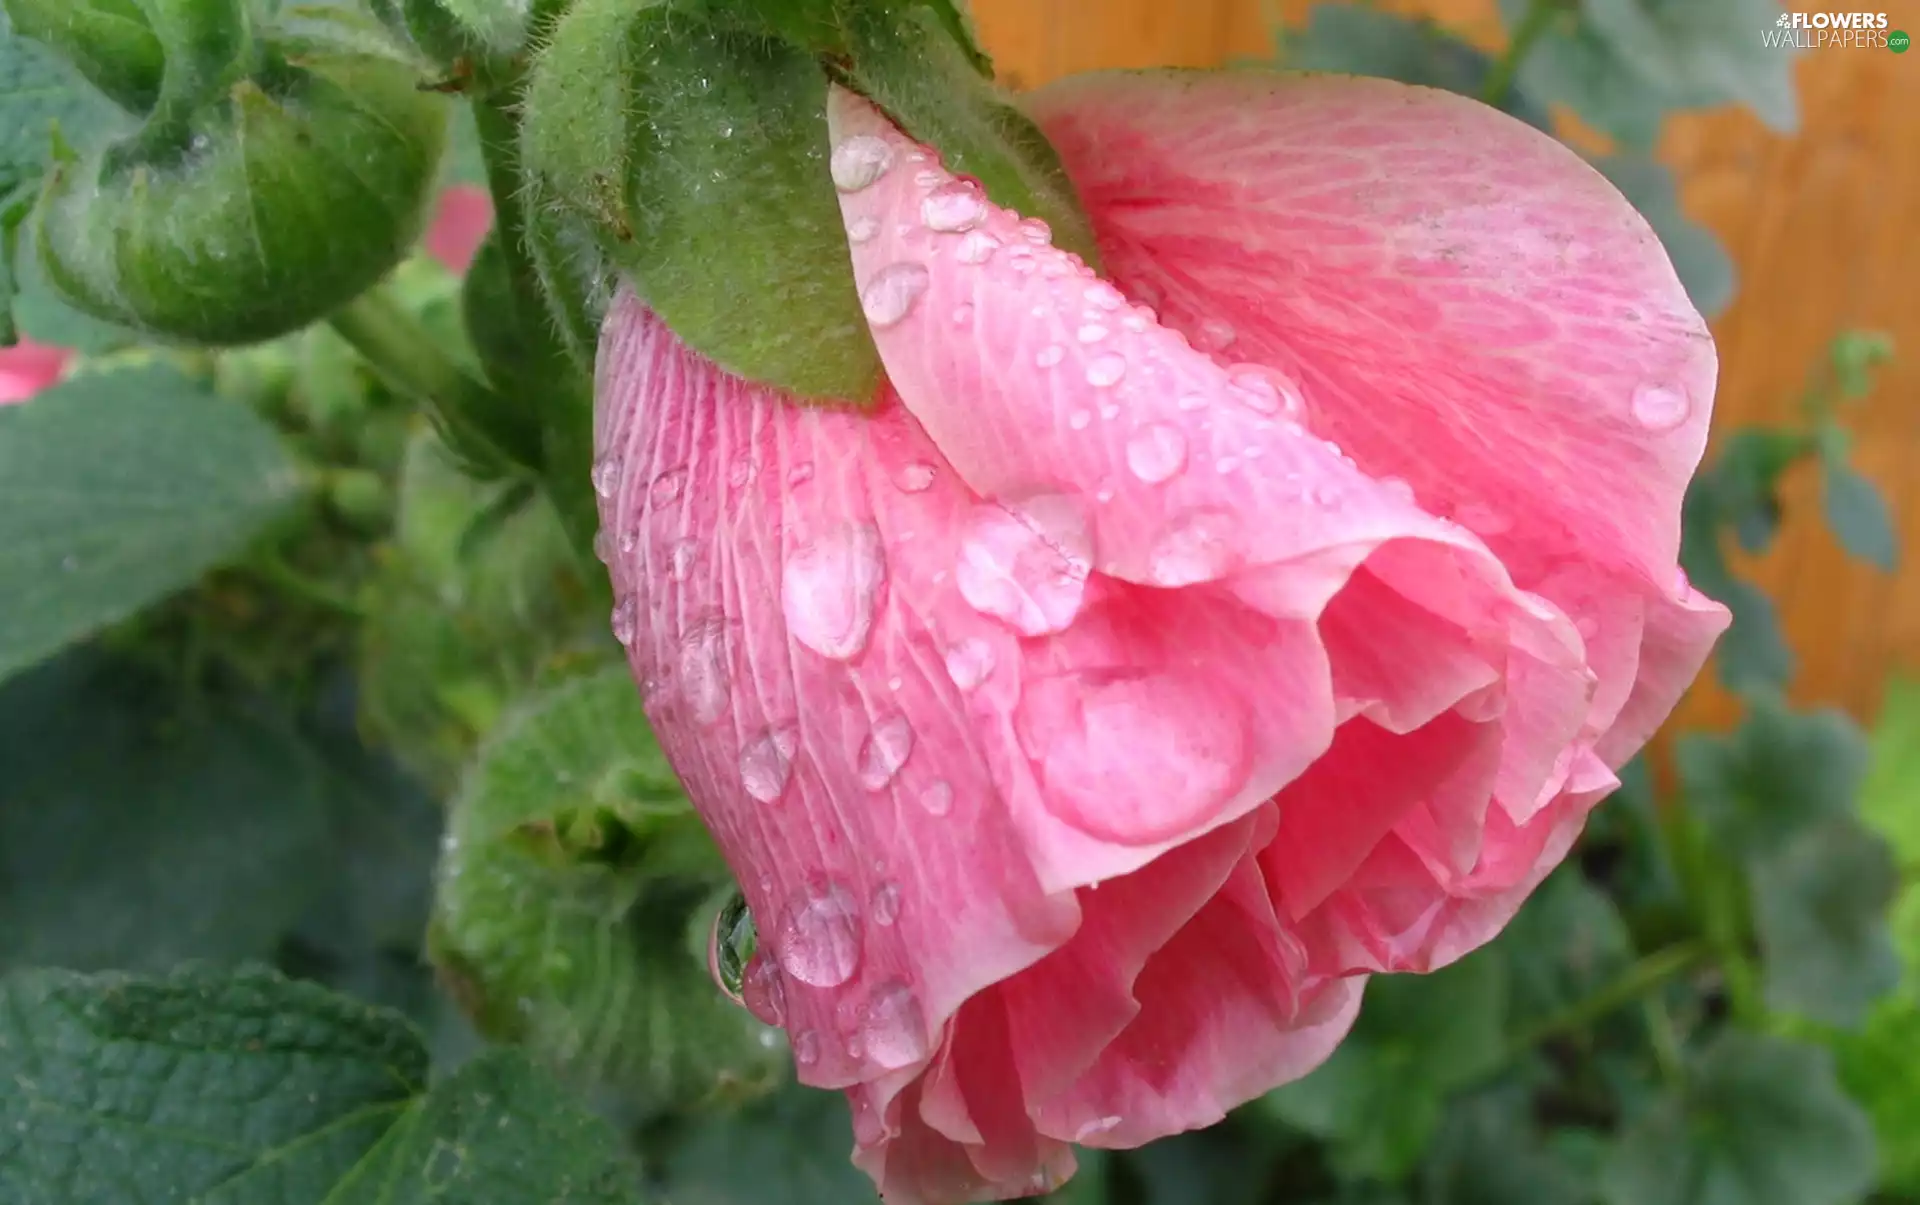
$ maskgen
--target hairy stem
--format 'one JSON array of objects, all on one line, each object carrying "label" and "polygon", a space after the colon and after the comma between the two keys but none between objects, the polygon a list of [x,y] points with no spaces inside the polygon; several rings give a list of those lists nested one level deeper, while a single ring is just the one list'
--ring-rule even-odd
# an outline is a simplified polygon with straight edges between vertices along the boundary
[{"label": "hairy stem", "polygon": [[1711,953],[1708,943],[1690,940],[1669,945],[1642,958],[1616,979],[1592,994],[1553,1014],[1518,1035],[1509,1046],[1510,1055],[1517,1056],[1555,1038],[1586,1029],[1618,1010],[1648,995],[1672,979],[1700,965]]}]

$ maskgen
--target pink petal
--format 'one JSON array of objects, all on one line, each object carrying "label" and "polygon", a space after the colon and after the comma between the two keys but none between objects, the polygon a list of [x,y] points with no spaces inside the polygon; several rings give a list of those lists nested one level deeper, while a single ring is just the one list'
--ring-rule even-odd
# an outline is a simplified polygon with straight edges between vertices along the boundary
[{"label": "pink petal", "polygon": [[1619,764],[1652,733],[1696,674],[1728,616],[1721,607],[1675,584],[1680,499],[1705,445],[1717,367],[1712,342],[1651,229],[1608,182],[1561,144],[1494,110],[1448,93],[1374,80],[1258,73],[1162,73],[1077,76],[1032,96],[1031,110],[1055,142],[1091,213],[1115,282],[1156,304],[1162,320],[1223,356],[1265,362],[1301,380],[1310,428],[1336,442],[1370,474],[1408,481],[1421,504],[1470,528],[1496,551],[1522,586],[1551,599],[1578,621],[1600,682],[1592,725],[1611,764]]},{"label": "pink petal", "polygon": [[454,185],[441,194],[435,216],[423,240],[426,251],[454,273],[464,275],[492,226],[493,212],[490,196],[484,189],[466,185]]},{"label": "pink petal", "polygon": [[24,401],[58,381],[71,355],[66,349],[36,344],[22,339],[15,347],[0,349],[0,404]]}]

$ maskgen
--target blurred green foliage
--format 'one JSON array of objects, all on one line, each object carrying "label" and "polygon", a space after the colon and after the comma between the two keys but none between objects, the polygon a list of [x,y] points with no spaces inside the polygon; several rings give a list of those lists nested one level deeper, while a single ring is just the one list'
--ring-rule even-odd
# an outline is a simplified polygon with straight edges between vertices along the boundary
[{"label": "blurred green foliage", "polygon": [[[872,1199],[839,1098],[785,1084],[783,1039],[728,1003],[707,978],[709,927],[731,884],[646,729],[608,620],[606,575],[585,555],[559,427],[584,395],[496,244],[483,338],[453,276],[424,259],[407,262],[378,291],[386,312],[432,340],[439,379],[516,398],[545,373],[563,405],[537,423],[492,422],[480,451],[348,324],[222,354],[147,347],[54,301],[11,235],[50,152],[49,118],[76,143],[124,132],[125,121],[34,44],[0,36],[0,304],[30,335],[87,353],[67,384],[0,418],[0,1077],[0,1199],[11,1205],[118,1205],[135,1179],[156,1198],[290,1205],[367,1200],[495,1205],[840,1205]],[[1082,1174],[1053,1197],[1066,1205],[1839,1205],[1920,1201],[1920,684],[1893,683],[1875,729],[1783,701],[1794,663],[1772,603],[1738,568],[1776,538],[1788,479],[1818,473],[1823,519],[1849,555],[1890,569],[1899,547],[1883,500],[1852,466],[1847,414],[1893,349],[1873,334],[1843,334],[1809,377],[1792,422],[1725,432],[1687,496],[1683,560],[1694,584],[1735,611],[1714,672],[1746,702],[1734,731],[1678,734],[1660,771],[1637,760],[1570,858],[1494,943],[1433,976],[1377,978],[1354,1034],[1322,1068],[1201,1132],[1125,1153],[1084,1152]],[[1760,48],[1771,0],[1503,0],[1512,48],[1492,55],[1436,25],[1356,4],[1323,4],[1279,42],[1286,65],[1382,75],[1478,96],[1550,132],[1562,107],[1615,140],[1595,163],[1648,217],[1702,311],[1724,308],[1735,286],[1725,250],[1680,210],[1671,173],[1648,154],[1669,110],[1737,102],[1783,130],[1797,119],[1787,52]],[[494,62],[458,112],[447,180],[499,178],[521,77]],[[497,4],[460,0],[445,11],[487,29]],[[209,1087],[190,1101],[167,1097],[164,1069]]]}]

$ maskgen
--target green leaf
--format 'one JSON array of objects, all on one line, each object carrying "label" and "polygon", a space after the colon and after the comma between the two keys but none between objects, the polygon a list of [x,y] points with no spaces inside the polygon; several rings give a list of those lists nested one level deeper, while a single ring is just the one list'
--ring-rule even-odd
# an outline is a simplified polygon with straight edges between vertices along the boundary
[{"label": "green leaf", "polygon": [[1836,1053],[1840,1078],[1848,1094],[1872,1115],[1880,1146],[1882,1187],[1890,1193],[1920,1194],[1920,1120],[1920,1062],[1912,1054],[1920,1045],[1920,990],[1910,989],[1898,997],[1881,1000],[1858,1033],[1824,1032],[1821,1039]]},{"label": "green leaf", "polygon": [[676,1205],[856,1205],[878,1201],[871,1181],[849,1161],[853,1138],[844,1097],[791,1084],[775,1094],[734,1114],[692,1118],[672,1133],[661,1160],[662,1196]]},{"label": "green leaf", "polygon": [[10,1088],[0,1099],[0,1195],[12,1205],[311,1205],[378,1201],[383,1205],[638,1205],[640,1172],[623,1154],[617,1135],[517,1055],[487,1055],[429,1090],[425,1049],[401,1017],[266,972],[190,970],[153,980],[35,971],[0,979],[0,1077]]},{"label": "green leaf", "polygon": [[1618,977],[1632,961],[1633,945],[1625,924],[1611,899],[1588,883],[1576,866],[1557,871],[1537,890],[1494,943],[1510,969],[1508,1007],[1512,1028],[1519,1029],[1555,1014],[1593,994]]},{"label": "green leaf", "polygon": [[551,689],[510,717],[485,745],[455,801],[439,886],[430,950],[446,981],[484,1034],[522,1043],[583,1078],[605,1084],[638,1110],[751,1096],[772,1086],[788,1057],[778,1034],[720,995],[705,966],[710,899],[729,879],[723,863],[651,735],[628,668],[622,663]]},{"label": "green leaf", "polygon": [[1506,1048],[1507,961],[1500,952],[1489,948],[1431,975],[1377,976],[1368,985],[1366,1001],[1352,1035],[1316,1071],[1261,1098],[1262,1109],[1290,1125],[1332,1143],[1331,1160],[1344,1177],[1397,1181],[1415,1165],[1443,1118],[1448,1093],[1497,1068]]},{"label": "green leaf", "polygon": [[1707,471],[1696,479],[1697,485],[1713,495],[1719,522],[1731,527],[1742,548],[1753,555],[1767,551],[1777,533],[1781,517],[1780,486],[1785,472],[1814,450],[1812,441],[1801,432],[1776,427],[1746,426],[1734,431]]},{"label": "green leaf", "polygon": [[1077,195],[1053,147],[1009,95],[979,73],[976,62],[935,10],[912,6],[896,14],[861,9],[849,17],[854,83],[914,138],[938,149],[948,170],[978,179],[993,202],[1049,224],[1053,243],[1098,269],[1098,247]]},{"label": "green leaf", "polygon": [[323,765],[283,720],[211,699],[188,705],[177,693],[122,661],[83,649],[36,668],[0,691],[0,895],[8,921],[0,930],[0,968],[48,962],[79,968],[161,969],[192,957],[228,961],[268,955],[326,888],[336,863]]},{"label": "green leaf", "polygon": [[83,376],[48,390],[29,403],[0,410],[0,678],[177,591],[236,553],[293,499],[301,483],[275,432],[249,409],[211,393],[171,370],[155,366]]},{"label": "green leaf", "polygon": [[1859,803],[1861,818],[1889,841],[1901,859],[1910,864],[1920,864],[1920,680],[1902,677],[1889,682],[1871,738],[1871,770],[1861,791]]},{"label": "green leaf", "polygon": [[1735,289],[1734,263],[1713,233],[1686,216],[1681,207],[1673,174],[1667,167],[1639,154],[1625,153],[1594,160],[1594,164],[1642,215],[1659,236],[1678,275],[1695,307],[1708,318],[1716,316],[1731,302]]},{"label": "green leaf", "polygon": [[1603,1198],[1611,1205],[1845,1205],[1863,1200],[1873,1184],[1875,1153],[1871,1122],[1841,1089],[1827,1051],[1741,1031],[1725,1031],[1691,1068],[1685,1085],[1628,1129],[1601,1179]]},{"label": "green leaf", "polygon": [[[1515,78],[1524,91],[1544,102],[1563,104],[1594,127],[1609,134],[1630,150],[1647,150],[1655,142],[1670,104],[1631,61],[1624,58],[1584,20],[1576,7],[1559,8],[1520,63]],[[1500,9],[1510,29],[1516,28],[1532,5],[1532,0],[1501,0]]]},{"label": "green leaf", "polygon": [[1420,1171],[1423,1205],[1590,1205],[1596,1199],[1593,1184],[1543,1140],[1533,1115],[1531,1093],[1514,1086],[1476,1094],[1450,1103],[1447,1115]]},{"label": "green leaf", "polygon": [[1793,839],[1830,819],[1852,817],[1868,760],[1868,746],[1853,720],[1837,710],[1793,711],[1775,699],[1756,699],[1741,726],[1730,736],[1687,734],[1676,745],[1676,758],[1690,812],[1710,826],[1716,845],[1747,858],[1779,852]]},{"label": "green leaf", "polygon": [[1897,567],[1898,543],[1886,502],[1875,483],[1858,473],[1842,459],[1827,457],[1824,462],[1823,508],[1828,526],[1848,554],[1891,572]]},{"label": "green leaf", "polygon": [[1886,846],[1850,816],[1835,816],[1798,835],[1778,850],[1754,860],[1750,866],[1754,925],[1764,958],[1766,1000],[1770,1008],[1841,1027],[1858,1025],[1874,1001],[1898,984],[1902,969],[1884,918],[1899,885],[1895,866]]},{"label": "green leaf", "polygon": [[[1359,5],[1330,4],[1313,7],[1306,27],[1288,32],[1282,43],[1283,64],[1292,69],[1364,75],[1442,89],[1478,99],[1483,92],[1494,61],[1481,50],[1445,31],[1430,18],[1410,17]],[[1551,118],[1545,109],[1531,99],[1525,87],[1509,90],[1500,107],[1537,128],[1551,132]]]},{"label": "green leaf", "polygon": [[1787,48],[1766,46],[1762,34],[1772,29],[1781,12],[1777,0],[1582,0],[1584,23],[1622,59],[1635,65],[1642,75],[1677,106],[1706,106],[1732,102],[1745,104],[1776,130],[1793,133],[1799,122],[1793,71],[1796,56]]}]

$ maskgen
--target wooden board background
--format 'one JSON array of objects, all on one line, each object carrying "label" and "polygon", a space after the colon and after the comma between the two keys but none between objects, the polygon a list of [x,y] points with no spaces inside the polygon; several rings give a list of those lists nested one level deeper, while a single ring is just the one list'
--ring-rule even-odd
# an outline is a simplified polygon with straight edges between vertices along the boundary
[{"label": "wooden board background", "polygon": [[[1892,333],[1902,354],[1874,397],[1852,415],[1862,467],[1885,491],[1902,535],[1903,565],[1894,576],[1849,563],[1819,523],[1817,484],[1804,476],[1789,483],[1789,520],[1777,548],[1751,569],[1778,601],[1801,665],[1792,692],[1802,702],[1833,701],[1868,717],[1890,671],[1920,672],[1920,327],[1920,54],[1835,50],[1805,54],[1798,65],[1803,115],[1797,136],[1779,136],[1738,110],[1675,117],[1661,143],[1660,156],[1681,175],[1683,205],[1722,239],[1738,264],[1739,298],[1714,325],[1722,362],[1715,429],[1791,416],[1801,385],[1835,333],[1853,327]],[[1270,20],[1300,21],[1312,0],[973,0],[974,13],[1004,78],[1029,86],[1078,70],[1162,64],[1204,65],[1270,54]],[[1494,0],[1398,0],[1382,6],[1432,15],[1484,45],[1500,42]],[[1731,703],[1707,685],[1688,702],[1688,719],[1722,723],[1732,712]],[[1920,32],[1920,1],[1888,0],[1889,9],[1913,5],[1906,29]]]}]

